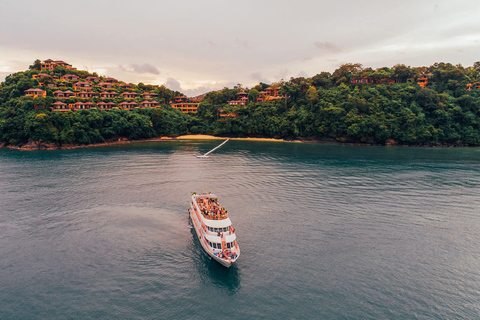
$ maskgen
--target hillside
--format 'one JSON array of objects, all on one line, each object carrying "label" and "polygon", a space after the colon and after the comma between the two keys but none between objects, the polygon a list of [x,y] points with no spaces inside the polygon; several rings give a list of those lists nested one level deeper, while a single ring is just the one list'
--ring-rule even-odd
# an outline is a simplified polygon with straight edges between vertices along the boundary
[{"label": "hillside", "polygon": [[[162,86],[128,84],[84,71],[57,66],[45,72],[37,60],[28,70],[10,75],[0,86],[0,141],[6,145],[20,145],[32,141],[42,141],[59,145],[76,143],[85,144],[109,141],[121,138],[138,139],[186,134],[208,134],[239,137],[269,137],[386,145],[477,146],[480,142],[480,64],[466,68],[445,63],[437,63],[429,67],[412,68],[402,65],[374,70],[357,64],[341,65],[333,74],[323,72],[310,78],[296,78],[271,84],[261,83],[252,88],[235,87],[209,93],[191,102],[190,113],[182,113],[176,104],[189,102],[187,98]],[[24,96],[29,89],[41,90],[44,96]],[[76,96],[60,97],[66,91],[73,92]],[[65,75],[75,75],[76,79],[65,79]],[[77,82],[85,82],[88,87],[83,87]],[[105,108],[109,102],[113,107]]]}]

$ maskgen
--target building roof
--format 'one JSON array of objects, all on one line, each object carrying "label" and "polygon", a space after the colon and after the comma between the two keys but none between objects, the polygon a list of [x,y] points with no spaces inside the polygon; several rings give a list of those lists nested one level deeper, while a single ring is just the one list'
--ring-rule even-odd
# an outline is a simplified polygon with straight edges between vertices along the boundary
[{"label": "building roof", "polygon": [[36,88],[31,88],[24,91],[27,92],[40,92],[38,93],[42,92],[41,93],[45,92],[44,90]]},{"label": "building roof", "polygon": [[54,105],[65,105],[67,104],[60,101],[57,101],[52,104]]}]

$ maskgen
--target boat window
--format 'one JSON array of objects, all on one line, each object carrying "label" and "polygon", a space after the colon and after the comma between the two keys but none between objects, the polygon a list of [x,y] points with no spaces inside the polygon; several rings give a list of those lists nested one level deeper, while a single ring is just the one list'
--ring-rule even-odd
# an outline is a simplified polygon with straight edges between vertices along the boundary
[{"label": "boat window", "polygon": [[226,246],[229,250],[231,247],[231,243],[227,243]]}]

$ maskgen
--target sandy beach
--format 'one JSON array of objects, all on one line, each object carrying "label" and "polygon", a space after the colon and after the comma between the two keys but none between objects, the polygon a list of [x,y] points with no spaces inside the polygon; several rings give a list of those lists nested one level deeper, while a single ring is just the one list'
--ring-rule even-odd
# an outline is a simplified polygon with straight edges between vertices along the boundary
[{"label": "sandy beach", "polygon": [[255,141],[264,141],[285,142],[303,142],[299,140],[287,140],[283,139],[267,138],[254,138],[250,137],[242,138],[236,138],[220,137],[209,135],[183,135],[175,138],[173,139],[180,140],[223,140],[227,139],[234,140]]}]

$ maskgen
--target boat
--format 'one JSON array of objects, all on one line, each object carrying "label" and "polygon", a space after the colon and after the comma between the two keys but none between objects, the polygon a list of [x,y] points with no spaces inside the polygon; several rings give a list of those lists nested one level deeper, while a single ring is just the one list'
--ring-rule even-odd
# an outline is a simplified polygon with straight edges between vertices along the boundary
[{"label": "boat", "polygon": [[226,209],[220,206],[216,195],[209,193],[196,194],[194,191],[191,198],[189,214],[197,236],[200,243],[205,252],[213,259],[222,265],[228,268],[240,257],[240,249],[236,240],[236,234]]}]

